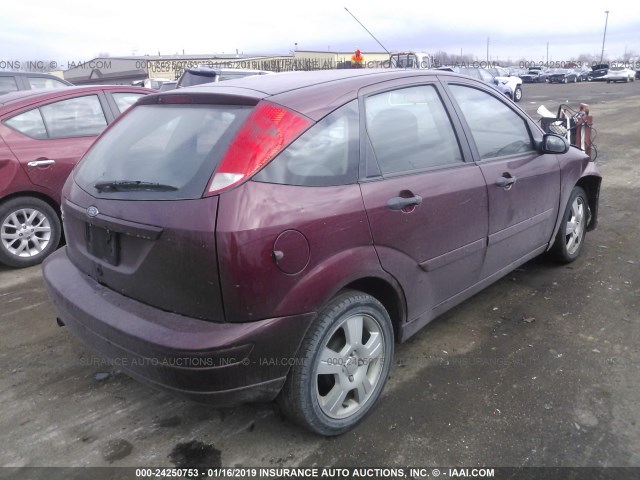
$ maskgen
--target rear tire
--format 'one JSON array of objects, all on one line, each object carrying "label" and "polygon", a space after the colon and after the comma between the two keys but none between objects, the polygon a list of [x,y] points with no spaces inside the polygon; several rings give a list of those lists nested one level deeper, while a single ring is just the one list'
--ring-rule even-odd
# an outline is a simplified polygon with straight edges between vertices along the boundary
[{"label": "rear tire", "polygon": [[59,246],[61,234],[61,226],[59,217],[53,208],[44,201],[34,197],[17,197],[0,204],[0,262],[12,267],[21,268],[32,266],[40,263]]},{"label": "rear tire", "polygon": [[584,190],[580,187],[575,186],[567,203],[556,238],[550,252],[555,259],[562,263],[570,263],[577,259],[581,252],[583,247],[590,215],[587,196]]},{"label": "rear tire", "polygon": [[394,341],[391,320],[384,306],[372,296],[358,291],[345,291],[329,302],[310,327],[299,349],[298,360],[292,368],[278,400],[282,412],[292,421],[317,434],[329,436],[338,435],[350,429],[370,413],[380,395],[387,380],[393,356]]}]

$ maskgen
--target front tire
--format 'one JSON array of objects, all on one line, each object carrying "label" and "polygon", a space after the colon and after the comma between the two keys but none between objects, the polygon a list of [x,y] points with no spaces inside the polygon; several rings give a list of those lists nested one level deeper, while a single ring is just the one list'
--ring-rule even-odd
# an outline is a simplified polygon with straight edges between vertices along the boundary
[{"label": "front tire", "polygon": [[32,266],[40,263],[58,247],[61,235],[61,226],[59,218],[54,209],[44,201],[34,197],[17,197],[0,204],[0,262],[12,267],[21,268]]},{"label": "front tire", "polygon": [[515,89],[513,97],[514,97],[514,100],[516,103],[521,101],[522,97],[522,90],[520,86],[517,86]]},{"label": "front tire", "polygon": [[327,436],[338,435],[350,429],[370,413],[380,395],[387,380],[393,356],[394,341],[391,321],[388,313],[382,304],[370,295],[355,291],[345,291],[329,302],[310,327],[299,350],[298,360],[292,368],[278,400],[282,411],[289,419],[313,432]]},{"label": "front tire", "polygon": [[583,247],[586,234],[586,230],[589,220],[589,209],[587,196],[584,190],[580,187],[575,186],[570,196],[554,243],[550,252],[556,260],[562,263],[570,263],[577,259],[581,252]]}]

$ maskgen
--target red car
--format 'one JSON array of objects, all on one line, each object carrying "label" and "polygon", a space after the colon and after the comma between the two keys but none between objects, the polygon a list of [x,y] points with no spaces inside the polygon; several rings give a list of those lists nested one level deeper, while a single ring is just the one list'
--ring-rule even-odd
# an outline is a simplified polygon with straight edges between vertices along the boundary
[{"label": "red car", "polygon": [[7,94],[0,97],[0,262],[13,267],[25,267],[39,263],[57,248],[61,237],[60,206],[60,193],[67,176],[99,134],[135,101],[154,90],[127,86],[81,86],[47,90],[32,90]]},{"label": "red car", "polygon": [[62,324],[132,377],[198,401],[220,405],[278,399],[288,418],[324,436],[342,433],[364,418],[375,404],[389,375],[395,342],[408,339],[431,320],[534,257],[548,251],[563,263],[576,260],[583,249],[586,232],[596,226],[601,177],[594,162],[562,137],[546,133],[512,101],[482,81],[444,71],[361,69],[273,74],[144,96],[93,145],[65,184],[62,204],[67,245],[50,256],[43,265],[44,279]]}]

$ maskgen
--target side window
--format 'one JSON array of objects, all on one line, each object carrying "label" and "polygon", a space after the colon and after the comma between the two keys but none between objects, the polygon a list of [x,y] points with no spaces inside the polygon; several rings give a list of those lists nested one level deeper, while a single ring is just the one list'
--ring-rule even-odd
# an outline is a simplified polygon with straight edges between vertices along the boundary
[{"label": "side window", "polygon": [[36,139],[47,139],[47,133],[39,108],[33,109],[15,116],[9,119],[4,122],[6,125],[23,134]]},{"label": "side window", "polygon": [[67,87],[68,85],[61,81],[55,79],[43,77],[28,77],[27,79],[32,89],[49,89]]},{"label": "side window", "polygon": [[11,76],[0,76],[0,94],[3,94],[16,91],[18,90],[18,88],[15,77]]},{"label": "side window", "polygon": [[327,116],[303,134],[281,153],[256,176],[254,180],[271,183],[307,186],[325,186],[350,184],[357,181],[359,160],[358,111],[357,100],[353,100]]},{"label": "side window", "polygon": [[88,136],[94,136],[99,134],[107,125],[103,110],[98,98],[95,94],[86,96],[64,100],[46,105],[40,108],[49,134],[49,138],[58,138]]},{"label": "side window", "polygon": [[488,93],[474,88],[458,85],[449,85],[450,89],[458,104],[470,128],[481,159],[485,159],[532,151],[533,147],[529,131],[524,119],[506,105]]},{"label": "side window", "polygon": [[122,113],[126,110],[137,101],[141,97],[146,95],[139,93],[116,92],[118,93],[112,93],[112,96],[115,101],[117,106],[120,113]]},{"label": "side window", "polygon": [[424,169],[461,163],[463,159],[453,127],[434,85],[403,88],[370,96],[365,100],[366,116],[366,128],[383,175]]}]

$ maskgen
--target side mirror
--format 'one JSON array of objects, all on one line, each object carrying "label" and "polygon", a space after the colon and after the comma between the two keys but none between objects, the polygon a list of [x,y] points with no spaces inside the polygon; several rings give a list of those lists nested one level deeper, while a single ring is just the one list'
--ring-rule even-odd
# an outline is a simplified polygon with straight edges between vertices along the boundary
[{"label": "side mirror", "polygon": [[569,143],[566,138],[555,134],[545,134],[540,145],[540,153],[547,154],[562,154],[566,153],[569,149]]}]

